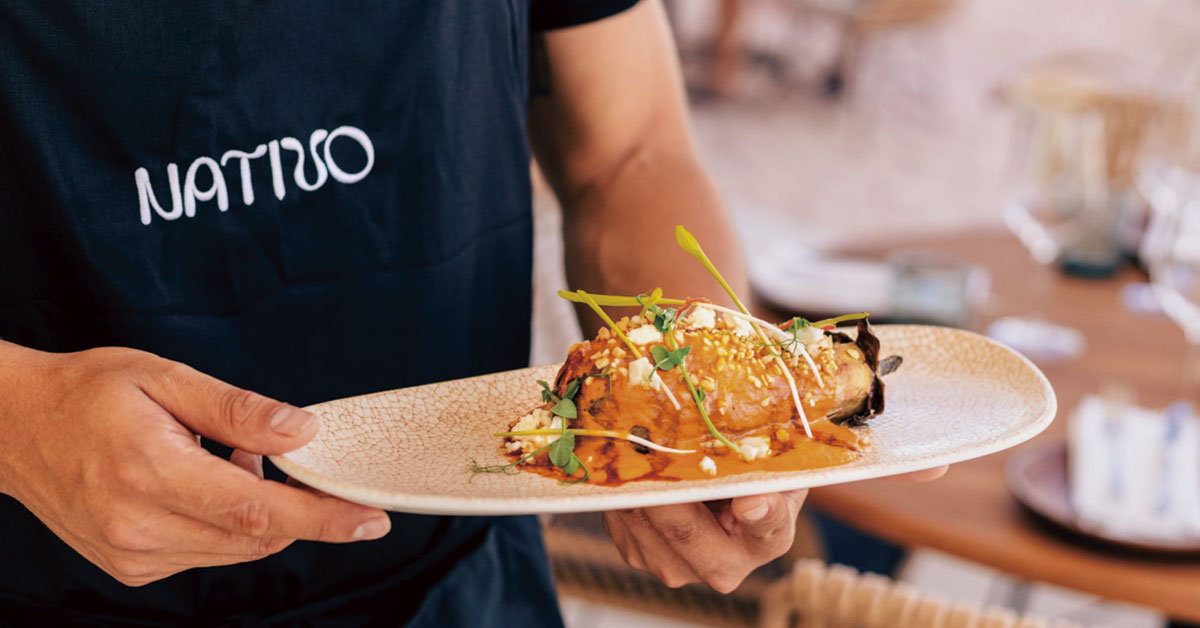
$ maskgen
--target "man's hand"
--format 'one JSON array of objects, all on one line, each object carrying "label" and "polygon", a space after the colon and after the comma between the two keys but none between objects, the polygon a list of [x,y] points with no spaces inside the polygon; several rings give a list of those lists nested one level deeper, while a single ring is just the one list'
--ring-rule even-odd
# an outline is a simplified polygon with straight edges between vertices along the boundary
[{"label": "man's hand", "polygon": [[744,497],[720,502],[686,504],[605,512],[604,517],[605,526],[625,561],[632,567],[652,573],[668,586],[675,587],[702,581],[723,594],[732,591],[757,567],[784,554],[791,546],[794,539],[797,516],[807,494],[807,489],[791,492]]},{"label": "man's hand", "polygon": [[[723,594],[732,591],[756,568],[784,554],[794,542],[797,516],[807,494],[807,489],[789,492],[742,497],[718,502],[688,504],[605,512],[604,524],[625,561],[632,567],[654,574],[668,586],[675,587],[702,581]],[[946,473],[947,466],[894,477],[906,481],[930,481]]]},{"label": "man's hand", "polygon": [[[0,491],[17,498],[53,532],[90,561],[127,586],[142,585],[193,567],[230,564],[258,559],[281,550],[298,539],[338,542],[373,539],[386,535],[390,524],[385,512],[262,479],[259,455],[289,452],[310,440],[319,428],[315,415],[228,385],[183,365],[135,350],[106,348],[71,354],[46,354],[0,343]],[[199,446],[198,435],[235,447],[234,463],[215,457]]]}]

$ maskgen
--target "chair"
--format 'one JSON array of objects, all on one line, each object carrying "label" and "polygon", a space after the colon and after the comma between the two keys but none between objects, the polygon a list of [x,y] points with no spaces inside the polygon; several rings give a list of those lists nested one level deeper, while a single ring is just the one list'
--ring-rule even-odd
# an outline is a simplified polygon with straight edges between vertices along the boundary
[{"label": "chair", "polygon": [[1020,616],[1008,609],[985,609],[953,604],[937,596],[921,593],[909,585],[875,574],[860,574],[852,568],[841,565],[826,565],[818,560],[807,559],[796,562],[790,576],[769,585],[762,592],[760,600],[759,628],[928,628],[1082,628],[1077,624],[1061,620],[1050,621]]}]

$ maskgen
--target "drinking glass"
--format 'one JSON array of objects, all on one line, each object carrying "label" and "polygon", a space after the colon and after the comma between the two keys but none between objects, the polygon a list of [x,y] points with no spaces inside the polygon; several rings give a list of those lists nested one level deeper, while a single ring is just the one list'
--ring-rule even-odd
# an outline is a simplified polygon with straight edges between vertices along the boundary
[{"label": "drinking glass", "polygon": [[1080,355],[1086,345],[1083,336],[1078,330],[1048,321],[1041,313],[1041,305],[1048,299],[1052,280],[1052,268],[1066,244],[1077,240],[1092,218],[1111,209],[1106,163],[1104,120],[1099,113],[1082,111],[1039,111],[1025,114],[1029,130],[1026,140],[1031,146],[1017,146],[1024,165],[1025,189],[1004,210],[1005,223],[1028,250],[1035,264],[1030,286],[1035,309],[1026,315],[1003,317],[991,325],[987,334],[1038,362],[1047,363]]},{"label": "drinking glass", "polygon": [[1180,372],[1180,396],[1184,402],[1195,403],[1200,383],[1200,242],[1200,88],[1178,109],[1164,109],[1151,127],[1138,160],[1138,187],[1150,206],[1150,215],[1138,254],[1149,272],[1151,289],[1162,311],[1181,327],[1187,342],[1184,359]]},{"label": "drinking glass", "polygon": [[1163,311],[1182,328],[1187,344],[1181,372],[1180,395],[1184,401],[1195,402],[1200,379],[1200,255],[1200,163],[1167,166],[1149,169],[1141,177],[1153,210],[1140,254],[1150,273],[1152,289]]}]

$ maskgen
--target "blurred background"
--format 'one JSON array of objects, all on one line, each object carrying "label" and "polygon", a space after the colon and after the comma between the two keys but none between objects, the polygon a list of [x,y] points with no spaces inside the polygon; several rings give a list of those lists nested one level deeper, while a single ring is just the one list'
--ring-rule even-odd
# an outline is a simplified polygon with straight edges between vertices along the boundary
[{"label": "blurred background", "polygon": [[[571,628],[650,625],[787,626],[1035,626],[1057,621],[1096,626],[1149,627],[1200,625],[1200,430],[1196,417],[1200,331],[1200,59],[1200,0],[678,0],[666,3],[676,35],[701,153],[736,221],[760,309],[777,317],[871,310],[874,320],[949,325],[984,333],[1024,353],[1042,367],[1059,394],[1059,416],[1047,433],[1011,451],[956,466],[945,479],[928,485],[860,484],[813,491],[794,550],[725,598],[699,587],[670,590],[623,566],[592,516],[548,518],[546,536]],[[564,286],[559,209],[535,172],[536,260],[533,364],[556,363],[581,333],[569,308],[553,294]],[[861,614],[890,603],[886,621]]]}]

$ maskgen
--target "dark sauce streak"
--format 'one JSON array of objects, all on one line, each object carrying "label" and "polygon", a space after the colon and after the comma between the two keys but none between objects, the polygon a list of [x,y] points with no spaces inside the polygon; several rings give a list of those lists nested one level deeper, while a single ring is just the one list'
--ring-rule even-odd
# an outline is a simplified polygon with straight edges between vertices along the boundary
[{"label": "dark sauce streak", "polygon": [[603,457],[606,461],[601,468],[605,473],[606,480],[603,484],[610,484],[609,478],[619,477],[617,474],[616,463],[617,453],[614,451],[616,443],[610,440],[602,445],[598,453],[598,455]]}]

